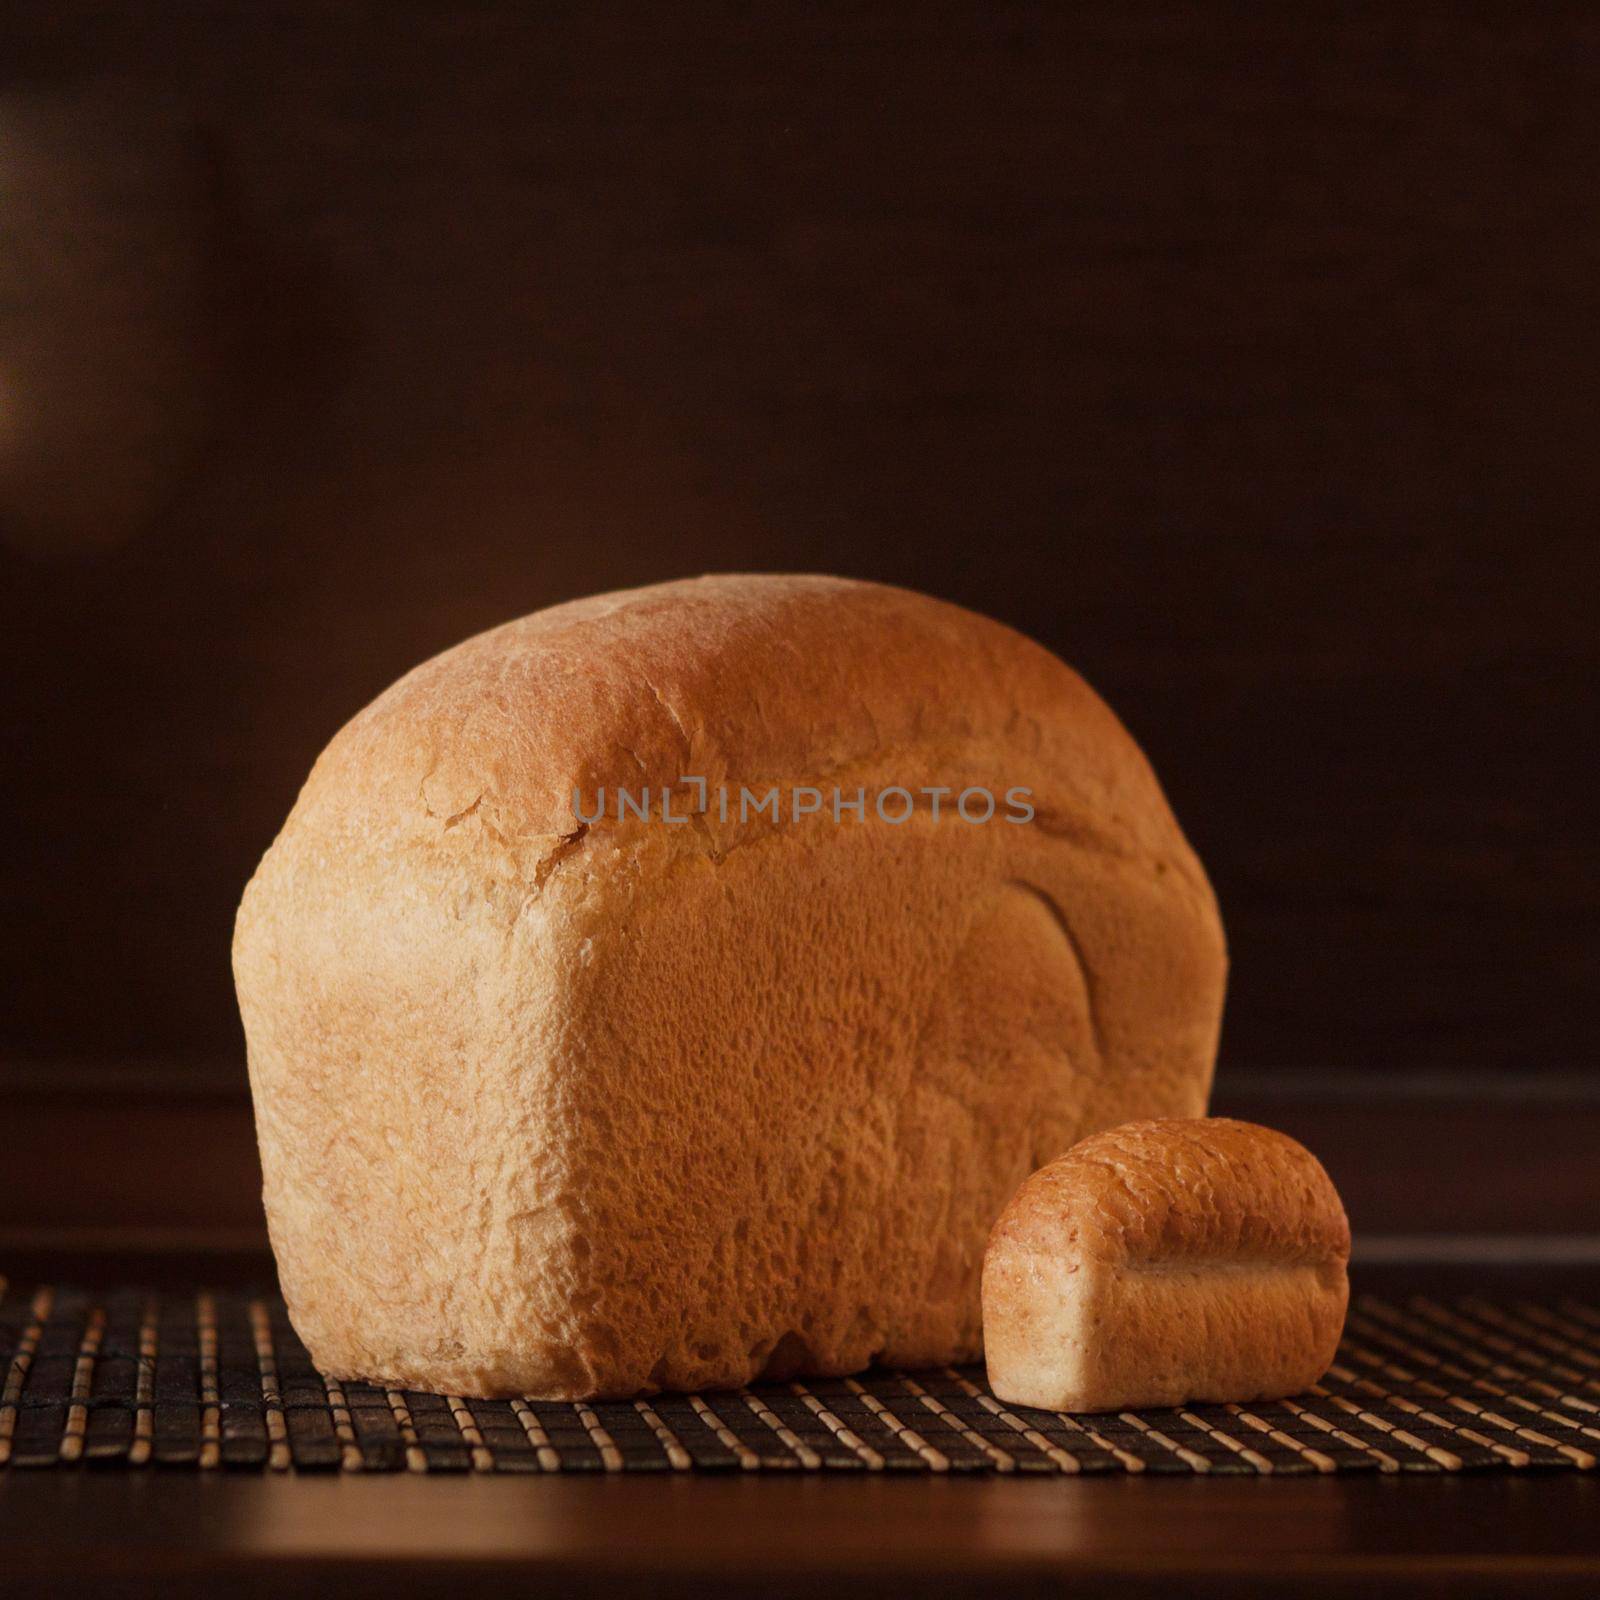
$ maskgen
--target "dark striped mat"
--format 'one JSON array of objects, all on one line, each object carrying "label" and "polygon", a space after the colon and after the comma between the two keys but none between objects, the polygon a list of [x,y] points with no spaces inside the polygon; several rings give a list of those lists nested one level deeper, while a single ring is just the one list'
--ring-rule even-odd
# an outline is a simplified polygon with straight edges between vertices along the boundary
[{"label": "dark striped mat", "polygon": [[326,1380],[316,1371],[276,1297],[226,1293],[102,1295],[45,1287],[9,1290],[0,1300],[0,1466],[138,1469],[467,1472],[818,1471],[1248,1474],[1593,1470],[1600,1453],[1600,1310],[1588,1302],[1358,1297],[1337,1363],[1316,1391],[1281,1403],[1071,1416],[1002,1404],[989,1393],[981,1367],[883,1373],[620,1403],[484,1402]]}]

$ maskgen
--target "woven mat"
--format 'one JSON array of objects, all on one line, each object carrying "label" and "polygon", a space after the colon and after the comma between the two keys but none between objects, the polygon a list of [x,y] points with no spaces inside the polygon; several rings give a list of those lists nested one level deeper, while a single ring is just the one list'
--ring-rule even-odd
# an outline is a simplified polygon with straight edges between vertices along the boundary
[{"label": "woven mat", "polygon": [[1600,1454],[1600,1310],[1586,1303],[1358,1297],[1337,1362],[1319,1388],[1295,1400],[1076,1417],[1003,1404],[990,1394],[981,1367],[870,1374],[624,1403],[481,1402],[339,1382],[318,1375],[276,1297],[224,1293],[158,1296],[129,1291],[99,1296],[48,1286],[0,1298],[0,1465],[378,1472],[872,1471],[986,1473],[1448,1473],[1478,1470],[1593,1469]]}]

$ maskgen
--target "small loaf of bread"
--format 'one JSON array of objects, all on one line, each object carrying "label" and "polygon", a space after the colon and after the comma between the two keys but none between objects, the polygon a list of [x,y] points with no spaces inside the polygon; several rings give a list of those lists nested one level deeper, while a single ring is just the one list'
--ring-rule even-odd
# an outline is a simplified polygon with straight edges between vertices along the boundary
[{"label": "small loaf of bread", "polygon": [[983,1274],[984,1328],[989,1377],[996,1396],[1011,1403],[1062,1411],[1093,1412],[1198,1402],[1247,1402],[1299,1393],[1321,1378],[1335,1355],[1348,1301],[1349,1227],[1339,1197],[1321,1164],[1298,1142],[1273,1130],[1231,1119],[1134,1121],[1087,1138],[1025,1181],[1000,1217],[990,1238]]}]

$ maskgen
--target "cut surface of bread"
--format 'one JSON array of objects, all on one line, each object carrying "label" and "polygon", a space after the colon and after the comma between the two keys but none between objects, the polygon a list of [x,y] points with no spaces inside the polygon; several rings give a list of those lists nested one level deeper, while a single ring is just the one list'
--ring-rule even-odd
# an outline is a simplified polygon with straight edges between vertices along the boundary
[{"label": "cut surface of bread", "polygon": [[1271,1399],[1301,1392],[1323,1376],[1337,1349],[1347,1305],[1348,1223],[1331,1181],[1311,1153],[1281,1133],[1226,1118],[1139,1121],[1093,1135],[1027,1180],[1004,1211],[990,1238],[983,1275],[984,1330],[990,1382],[998,1398],[1020,1405],[1079,1412]]},{"label": "cut surface of bread", "polygon": [[[1135,1116],[1199,1114],[1206,1104],[1225,981],[1222,933],[1211,891],[1134,742],[1076,674],[1020,634],[955,607],[892,588],[837,579],[763,576],[698,579],[562,605],[478,636],[409,673],[334,737],[245,893],[233,947],[274,1247],[293,1323],[326,1373],[470,1395],[610,1396],[975,1357],[981,1350],[979,1274],[987,1229],[1018,1181],[1088,1131]],[[1030,821],[965,822],[951,807],[968,787],[1029,790]],[[739,797],[818,789],[823,808],[752,812]],[[882,820],[871,797],[895,786],[916,801],[903,823]],[[648,820],[616,804],[620,788],[651,794]],[[833,791],[867,806],[832,815]]]}]

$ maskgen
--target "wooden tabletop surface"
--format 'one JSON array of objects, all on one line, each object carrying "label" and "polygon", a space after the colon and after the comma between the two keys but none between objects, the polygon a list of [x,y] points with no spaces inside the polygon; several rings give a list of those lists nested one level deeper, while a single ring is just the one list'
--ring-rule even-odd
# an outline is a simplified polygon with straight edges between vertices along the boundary
[{"label": "wooden tabletop surface", "polygon": [[[318,1593],[404,1597],[499,1592],[550,1595],[807,1595],[1164,1596],[1332,1594],[1360,1583],[1365,1593],[1451,1596],[1600,1595],[1600,1472],[1241,1478],[1007,1478],[784,1475],[317,1476],[99,1468],[0,1471],[0,1597],[229,1594],[230,1600]],[[1600,1294],[1594,1268],[1494,1267],[1482,1262],[1366,1268],[1356,1275],[1364,1289],[1446,1291],[1467,1284],[1487,1292]],[[86,1258],[54,1261],[69,1280],[92,1276]]]},{"label": "wooden tabletop surface", "polygon": [[7,1596],[78,1592],[286,1596],[336,1585],[340,1594],[406,1596],[496,1591],[569,1595],[703,1595],[721,1590],[768,1595],[1173,1595],[1338,1593],[1359,1582],[1367,1592],[1463,1596],[1600,1593],[1600,1482],[1590,1475],[1262,1480],[983,1480],[559,1477],[505,1480],[205,1477],[180,1473],[14,1473],[0,1480],[0,1588]]}]

